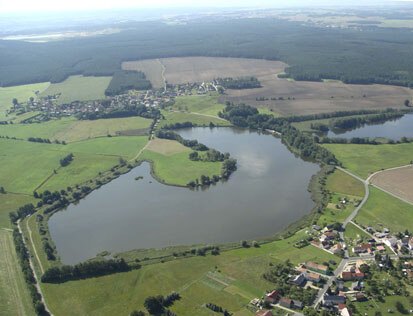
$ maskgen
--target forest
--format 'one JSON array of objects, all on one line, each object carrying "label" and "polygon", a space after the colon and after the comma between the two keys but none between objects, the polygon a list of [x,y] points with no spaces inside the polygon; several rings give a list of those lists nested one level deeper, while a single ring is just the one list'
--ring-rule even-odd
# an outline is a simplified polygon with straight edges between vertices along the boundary
[{"label": "forest", "polygon": [[118,71],[114,73],[109,85],[105,91],[105,95],[110,96],[122,94],[132,89],[137,90],[148,90],[152,88],[150,81],[146,79],[145,74],[141,72],[131,71]]},{"label": "forest", "polygon": [[262,87],[259,81],[256,77],[242,77],[238,78],[229,78],[217,79],[218,83],[222,85],[225,89],[247,89],[258,88]]},{"label": "forest", "polygon": [[90,76],[112,75],[120,70],[121,61],[168,57],[200,56],[257,58],[283,61],[290,65],[286,70],[287,75],[297,80],[339,79],[347,83],[381,83],[408,86],[413,85],[413,33],[408,28],[381,28],[361,25],[358,29],[323,28],[290,21],[271,18],[230,19],[205,18],[201,20],[195,19],[184,24],[167,25],[159,21],[131,22],[119,25],[123,30],[118,33],[95,37],[66,39],[65,41],[54,41],[43,43],[35,43],[0,40],[0,86],[7,86],[38,82],[61,82],[70,75],[79,74]]}]

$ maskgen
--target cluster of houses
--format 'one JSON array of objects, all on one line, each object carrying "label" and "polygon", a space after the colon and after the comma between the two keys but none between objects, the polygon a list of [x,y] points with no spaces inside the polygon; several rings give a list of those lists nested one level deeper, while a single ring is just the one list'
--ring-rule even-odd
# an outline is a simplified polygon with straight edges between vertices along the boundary
[{"label": "cluster of houses", "polygon": [[340,237],[338,231],[334,230],[331,226],[328,226],[323,229],[317,225],[313,225],[313,230],[322,232],[319,236],[319,241],[315,241],[315,240],[311,242],[313,245],[323,249],[333,254],[338,255],[342,253],[345,249],[345,245],[340,242]]},{"label": "cluster of houses", "polygon": [[373,227],[364,227],[365,230],[372,234],[376,240],[376,245],[385,245],[392,249],[395,253],[400,252],[403,254],[413,254],[413,236],[407,232],[401,233],[391,234],[389,228],[383,228],[381,232],[374,231]]}]

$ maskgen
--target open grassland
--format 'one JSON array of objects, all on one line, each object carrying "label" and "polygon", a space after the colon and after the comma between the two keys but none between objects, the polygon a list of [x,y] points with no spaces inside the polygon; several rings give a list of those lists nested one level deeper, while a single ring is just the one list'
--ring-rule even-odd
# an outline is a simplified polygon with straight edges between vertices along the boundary
[{"label": "open grassland", "polygon": [[391,170],[387,170],[379,173],[370,178],[370,182],[396,195],[413,203],[413,166],[407,166],[405,167]]},{"label": "open grassland", "polygon": [[362,183],[356,179],[336,168],[335,171],[327,177],[326,185],[326,189],[332,192],[341,193],[341,194],[362,197],[364,196],[364,187]]},{"label": "open grassland", "polygon": [[10,109],[13,105],[12,101],[15,97],[19,102],[25,102],[29,101],[30,97],[36,98],[36,90],[40,93],[46,89],[49,85],[48,81],[43,83],[31,84],[15,86],[7,87],[0,87],[0,120],[9,120],[9,117],[6,117],[6,110]]},{"label": "open grassland", "polygon": [[388,228],[393,232],[404,232],[406,229],[413,230],[413,206],[403,202],[396,198],[374,187],[370,187],[370,196],[366,203],[359,212],[355,219],[356,222],[360,224],[382,230],[383,226]]},{"label": "open grassland", "polygon": [[12,234],[12,232],[0,229],[0,298],[0,314],[6,316],[28,316],[35,315],[32,304],[32,301],[28,292],[23,275],[21,271],[14,245]]},{"label": "open grassland", "polygon": [[76,76],[71,76],[64,81],[60,83],[55,83],[50,85],[45,91],[39,95],[43,97],[51,95],[61,94],[57,101],[58,104],[63,104],[70,103],[74,101],[86,101],[91,100],[104,99],[105,95],[104,93],[109,84],[111,77],[86,77],[78,75]]},{"label": "open grassland", "polygon": [[[348,110],[371,109],[385,109],[389,107],[400,108],[404,107],[403,103],[405,99],[412,99],[412,91],[408,88],[383,85],[362,85],[346,84],[338,82],[315,82],[293,81],[278,78],[272,75],[258,76],[263,88],[254,89],[234,90],[226,90],[226,93],[220,97],[220,103],[224,103],[228,101],[236,103],[244,103],[259,107],[271,109],[275,112],[285,116],[292,115],[300,115]],[[269,99],[264,101],[256,101],[262,97]]]},{"label": "open grassland", "polygon": [[152,120],[139,117],[117,118],[111,119],[89,120],[77,120],[73,117],[53,120],[41,123],[25,124],[0,125],[0,135],[25,139],[33,137],[47,138],[51,140],[55,140],[71,142],[97,137],[110,135],[114,136],[127,131],[143,131],[150,126]]},{"label": "open grassland", "polygon": [[[330,200],[325,210],[322,214],[318,220],[318,225],[324,227],[331,224],[343,222],[355,209],[354,202],[362,199],[357,197],[347,195],[339,194],[331,194]],[[347,198],[349,202],[344,206],[339,202],[343,197]]]},{"label": "open grassland", "polygon": [[306,236],[303,232],[288,239],[265,244],[258,248],[243,248],[225,252],[218,256],[194,257],[145,266],[139,270],[84,280],[67,282],[59,285],[49,284],[41,284],[52,311],[55,315],[66,315],[70,314],[83,315],[128,315],[133,309],[144,310],[143,302],[146,297],[159,294],[166,295],[173,291],[179,292],[182,298],[170,308],[173,312],[179,315],[216,315],[202,305],[208,302],[212,302],[234,312],[248,315],[245,307],[251,299],[276,286],[264,280],[261,275],[271,268],[268,263],[276,263],[289,259],[294,264],[309,261],[323,262],[338,258],[319,249],[308,246],[299,250],[292,246],[296,240],[300,240]]},{"label": "open grassland", "polygon": [[333,153],[340,162],[342,162],[344,168],[363,178],[367,178],[369,174],[382,169],[386,169],[409,164],[413,156],[413,143],[405,143],[407,144],[383,145],[367,145],[345,144],[324,144],[323,146]]},{"label": "open grassland", "polygon": [[[206,57],[178,57],[176,58],[163,58],[159,61],[165,66],[165,71],[164,75],[168,83],[175,84],[196,82],[211,81],[216,78],[222,77],[258,76],[281,73],[287,65],[278,61],[271,61],[258,59],[236,58]],[[126,62],[122,63],[122,69],[139,70],[145,72],[147,78],[156,78],[153,82],[163,82],[162,73],[158,65],[159,60],[148,60],[146,61]]]},{"label": "open grassland", "polygon": [[176,110],[189,112],[193,112],[210,115],[217,116],[219,112],[223,110],[225,106],[221,104],[218,104],[218,96],[183,96],[175,98],[175,102],[171,109]]},{"label": "open grassland", "polygon": [[186,152],[190,152],[192,150],[176,141],[172,140],[156,138],[152,140],[146,149],[153,152],[158,153],[165,156],[171,156],[180,153]]},{"label": "open grassland", "polygon": [[150,150],[145,150],[139,158],[141,160],[147,160],[153,162],[153,171],[156,178],[161,181],[167,184],[186,186],[190,181],[194,181],[196,179],[200,179],[201,175],[209,176],[210,177],[214,175],[220,175],[222,162],[211,162],[191,161],[188,156],[189,156],[188,152],[183,152],[167,156]]},{"label": "open grassland", "polygon": [[149,59],[151,60],[130,61],[122,63],[122,69],[129,70],[140,71],[144,73],[146,77],[151,83],[153,87],[157,89],[165,87],[165,82],[163,76],[164,67],[159,59]]},{"label": "open grassland", "polygon": [[167,125],[178,123],[191,122],[200,126],[208,126],[212,122],[216,126],[231,126],[231,123],[223,119],[217,117],[209,116],[205,114],[197,114],[181,112],[171,112],[163,111],[162,113],[166,119],[160,121],[160,127]]},{"label": "open grassland", "polygon": [[5,194],[0,196],[0,228],[11,228],[11,225],[9,217],[9,213],[28,203],[35,203],[36,200],[32,196],[17,194]]}]

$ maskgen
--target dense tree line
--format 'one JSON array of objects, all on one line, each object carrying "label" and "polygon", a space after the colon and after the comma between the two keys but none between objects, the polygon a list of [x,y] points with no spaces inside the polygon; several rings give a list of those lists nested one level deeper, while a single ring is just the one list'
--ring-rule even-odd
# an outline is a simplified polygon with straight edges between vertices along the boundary
[{"label": "dense tree line", "polygon": [[361,117],[339,118],[331,120],[330,125],[332,129],[336,128],[337,129],[349,129],[354,128],[360,126],[364,124],[371,124],[388,121],[389,120],[393,120],[402,117],[405,113],[398,111],[390,112],[383,113],[371,115],[366,115]]},{"label": "dense tree line", "polygon": [[10,212],[9,215],[10,219],[12,223],[16,224],[19,219],[22,219],[27,216],[33,214],[36,210],[33,204],[29,203],[31,204],[27,204],[21,207],[15,212]]},{"label": "dense tree line", "polygon": [[109,85],[105,91],[105,95],[110,96],[122,94],[132,89],[137,90],[148,90],[152,88],[152,86],[149,80],[147,80],[144,73],[139,71],[118,71],[114,73]]},{"label": "dense tree line", "polygon": [[164,129],[156,131],[156,135],[159,139],[160,138],[179,141],[178,142],[187,147],[189,147],[194,150],[201,151],[207,151],[209,148],[205,145],[200,143],[196,140],[187,140],[183,138],[178,134],[171,131],[163,130]]},{"label": "dense tree line", "polygon": [[150,315],[165,316],[177,316],[166,308],[170,307],[176,300],[178,300],[181,298],[179,294],[175,292],[174,292],[169,295],[165,297],[161,295],[155,296],[150,296],[145,299],[144,304],[145,307]]},{"label": "dense tree line", "polygon": [[23,274],[25,280],[34,306],[35,311],[37,315],[42,316],[50,315],[46,310],[44,305],[41,299],[41,295],[38,291],[36,285],[36,280],[32,269],[29,262],[29,254],[27,249],[23,241],[23,237],[17,229],[13,229],[13,238],[15,246],[16,251]]},{"label": "dense tree line", "polygon": [[36,137],[38,138],[33,137],[29,137],[27,140],[30,142],[34,142],[43,143],[51,144],[52,142],[51,143],[50,139],[42,138]]},{"label": "dense tree line", "polygon": [[[41,281],[45,283],[60,283],[65,282],[71,280],[77,280],[106,275],[121,272],[131,271],[131,267],[122,259],[111,259],[109,260],[93,261],[89,261],[77,264],[73,266],[68,265],[64,265],[59,267],[52,267],[45,271],[45,272],[41,278]],[[138,264],[135,268],[139,268]]]},{"label": "dense tree line", "polygon": [[281,118],[275,118],[271,115],[263,114],[259,114],[257,109],[244,104],[237,105],[227,104],[226,108],[223,111],[219,113],[219,116],[228,120],[234,125],[244,127],[249,127],[255,129],[264,129],[273,130],[281,133],[283,141],[296,151],[300,153],[304,158],[308,158],[326,163],[327,164],[337,164],[338,162],[332,153],[317,144],[312,136],[304,134],[289,124],[288,120]]},{"label": "dense tree line", "polygon": [[256,77],[241,77],[239,78],[229,78],[217,79],[218,83],[227,89],[243,89],[260,88],[261,86],[260,82],[259,81]]},{"label": "dense tree line", "polygon": [[222,153],[214,149],[208,149],[206,152],[201,155],[200,155],[195,151],[190,153],[189,155],[189,159],[193,161],[215,162],[221,162],[227,159],[229,159],[230,155],[229,153]]},{"label": "dense tree line", "polygon": [[154,119],[160,117],[160,110],[152,108],[148,108],[143,105],[127,105],[121,109],[116,109],[105,112],[91,112],[79,113],[76,117],[80,120],[91,120],[113,118],[119,118],[137,116]]},{"label": "dense tree line", "polygon": [[69,165],[73,159],[74,156],[71,152],[70,154],[61,159],[60,158],[60,163],[61,167],[65,167]]},{"label": "dense tree line", "polygon": [[208,303],[204,305],[209,309],[217,313],[223,313],[224,316],[229,316],[232,314],[225,309],[224,309],[220,306],[216,305],[212,303]]}]

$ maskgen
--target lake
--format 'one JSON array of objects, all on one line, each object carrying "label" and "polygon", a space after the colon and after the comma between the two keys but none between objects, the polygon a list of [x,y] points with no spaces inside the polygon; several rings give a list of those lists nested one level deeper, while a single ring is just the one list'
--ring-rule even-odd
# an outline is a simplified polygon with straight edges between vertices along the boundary
[{"label": "lake", "polygon": [[[178,131],[185,139],[195,139],[222,152],[229,152],[238,162],[238,168],[225,183],[220,182],[204,190],[191,190],[186,188],[163,185],[152,178],[150,174],[150,165],[146,162],[93,192],[76,204],[69,205],[65,210],[55,213],[49,220],[50,232],[63,264],[75,264],[92,257],[105,250],[115,253],[138,248],[157,248],[174,245],[185,245],[220,242],[233,242],[270,236],[280,231],[310,212],[314,204],[307,189],[311,176],[319,171],[319,165],[304,161],[293,154],[274,136],[236,128],[195,128]],[[143,176],[142,180],[135,181],[136,176]]]},{"label": "lake", "polygon": [[374,138],[379,137],[388,138],[394,140],[400,140],[404,136],[408,137],[413,137],[413,114],[405,114],[402,118],[395,120],[385,122],[381,124],[371,125],[365,125],[352,130],[330,131],[327,134],[328,137],[339,137],[343,138],[364,137]]}]

